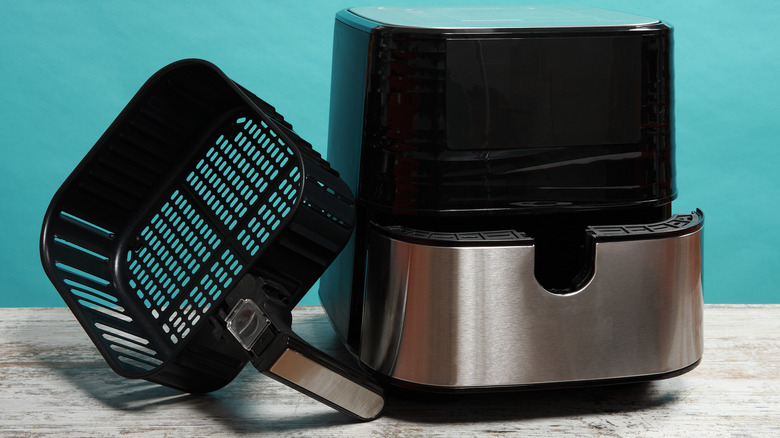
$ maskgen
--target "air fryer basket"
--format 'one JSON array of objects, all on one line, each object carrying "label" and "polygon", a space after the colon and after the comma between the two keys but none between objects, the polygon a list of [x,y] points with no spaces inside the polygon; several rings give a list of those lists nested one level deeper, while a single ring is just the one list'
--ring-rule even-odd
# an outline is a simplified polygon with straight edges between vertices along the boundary
[{"label": "air fryer basket", "polygon": [[[290,331],[290,311],[348,242],[354,222],[353,197],[344,182],[272,107],[233,82],[214,66],[201,60],[183,60],[168,66],[150,78],[57,192],[46,213],[41,240],[41,256],[46,273],[112,369],[125,377],[142,378],[186,391],[199,392],[215,390],[230,382],[250,358],[261,371],[359,419],[376,417],[382,404],[379,389],[305,344]],[[352,391],[353,399],[347,400],[284,370],[282,358],[288,366],[310,368]],[[372,408],[357,409],[355,399]]]}]

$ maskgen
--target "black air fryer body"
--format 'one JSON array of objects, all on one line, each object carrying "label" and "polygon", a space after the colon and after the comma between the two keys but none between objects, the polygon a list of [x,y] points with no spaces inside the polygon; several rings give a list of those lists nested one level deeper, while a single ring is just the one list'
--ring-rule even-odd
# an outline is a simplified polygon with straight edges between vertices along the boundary
[{"label": "black air fryer body", "polygon": [[574,7],[511,7],[503,8],[352,8],[336,16],[328,159],[356,193],[358,218],[354,237],[321,282],[320,298],[337,332],[366,367],[395,384],[434,390],[479,389],[660,377],[682,372],[699,362],[701,355],[701,212],[672,216],[671,202],[675,197],[671,28],[655,19],[595,9]]}]

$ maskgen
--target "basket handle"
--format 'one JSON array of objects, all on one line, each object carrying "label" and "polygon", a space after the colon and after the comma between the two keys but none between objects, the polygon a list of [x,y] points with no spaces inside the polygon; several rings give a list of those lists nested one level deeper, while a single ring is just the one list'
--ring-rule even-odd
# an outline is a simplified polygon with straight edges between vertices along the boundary
[{"label": "basket handle", "polygon": [[381,388],[366,374],[338,362],[323,352],[310,345],[293,333],[289,323],[290,319],[276,314],[280,312],[276,309],[259,304],[252,299],[244,298],[237,301],[225,319],[228,331],[234,336],[249,353],[254,366],[261,372],[354,418],[363,421],[372,420],[379,416],[384,406],[384,399]]}]

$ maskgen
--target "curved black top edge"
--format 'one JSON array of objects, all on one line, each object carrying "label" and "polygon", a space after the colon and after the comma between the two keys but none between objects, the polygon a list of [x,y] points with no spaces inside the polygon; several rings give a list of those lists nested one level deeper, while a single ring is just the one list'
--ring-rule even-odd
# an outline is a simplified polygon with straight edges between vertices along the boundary
[{"label": "curved black top edge", "polygon": [[667,206],[676,199],[678,194],[676,190],[672,195],[664,198],[644,200],[636,202],[627,202],[578,205],[571,202],[565,203],[541,202],[537,204],[530,202],[525,206],[514,202],[514,208],[501,207],[465,208],[438,209],[434,208],[423,209],[405,208],[395,206],[389,207],[381,203],[363,199],[359,200],[367,207],[389,215],[453,218],[466,216],[481,215],[497,217],[504,217],[522,214],[538,215],[543,214],[554,214],[561,213],[574,214],[594,212],[607,212],[612,211],[619,215],[622,209],[646,207],[651,208]]},{"label": "curved black top edge", "polygon": [[671,31],[672,27],[662,21],[655,24],[631,26],[555,27],[523,28],[497,28],[493,29],[477,28],[434,28],[394,26],[379,24],[371,30],[371,34],[396,35],[423,35],[427,37],[434,37],[439,36],[443,38],[462,37],[470,38],[477,37],[505,37],[509,35],[516,37],[553,36],[578,36],[587,35],[596,36],[600,34],[612,35],[624,33],[631,34],[653,33]]},{"label": "curved black top edge", "polygon": [[[420,245],[454,247],[497,246],[529,246],[534,245],[535,240],[521,231],[508,229],[504,230],[461,232],[438,232],[415,229],[398,225],[390,226],[382,226],[371,221],[371,228],[380,234],[393,239]],[[678,237],[695,232],[703,228],[704,222],[704,213],[698,209],[687,215],[675,215],[664,221],[650,224],[589,226],[586,230],[588,237],[593,238],[598,242],[607,242],[641,240],[646,240]]]},{"label": "curved black top edge", "polygon": [[[588,25],[568,25],[564,22],[558,25],[550,25],[545,27],[540,25],[509,27],[491,27],[487,25],[476,25],[472,27],[446,26],[428,26],[416,24],[397,24],[380,21],[374,18],[369,18],[356,12],[353,7],[339,11],[336,15],[336,19],[347,25],[357,28],[365,32],[378,33],[392,33],[458,35],[475,35],[506,34],[529,35],[540,33],[574,34],[597,32],[606,32],[611,34],[622,32],[649,32],[669,30],[673,27],[657,18],[645,17],[633,14],[626,14],[618,11],[602,10],[602,12],[616,13],[651,20],[646,22],[604,23],[595,23]],[[580,9],[596,11],[600,8],[585,8]],[[556,5],[566,9],[568,6]]]},{"label": "curved black top edge", "polygon": [[388,226],[381,226],[375,223],[371,222],[372,229],[387,237],[415,244],[433,246],[462,247],[485,246],[528,246],[533,245],[534,240],[523,233],[516,230],[499,230],[464,232],[440,232],[420,230],[398,225]]},{"label": "curved black top edge", "polygon": [[684,215],[680,214],[674,215],[665,221],[648,224],[626,225],[612,225],[592,226],[587,228],[586,233],[598,242],[606,242],[640,240],[645,240],[676,237],[689,234],[702,229],[704,224],[704,215],[700,208],[690,214]]}]

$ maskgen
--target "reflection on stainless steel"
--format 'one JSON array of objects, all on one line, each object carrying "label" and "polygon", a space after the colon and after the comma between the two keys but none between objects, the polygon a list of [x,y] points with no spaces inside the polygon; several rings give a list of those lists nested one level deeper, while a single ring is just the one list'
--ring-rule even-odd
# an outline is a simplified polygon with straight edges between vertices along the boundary
[{"label": "reflection on stainless steel", "polygon": [[679,370],[695,363],[702,357],[702,330],[701,237],[699,229],[689,234],[673,237],[596,243],[595,272],[590,282],[578,291],[564,295],[551,294],[539,285],[534,276],[534,246],[459,247],[431,246],[400,241],[373,231],[370,240],[360,357],[365,364],[383,374],[406,382],[445,387],[483,387],[581,381],[660,374]]},{"label": "reflection on stainless steel", "polygon": [[295,351],[286,349],[268,371],[279,377],[335,404],[365,419],[370,419],[376,417],[384,407],[384,400],[381,396]]}]

